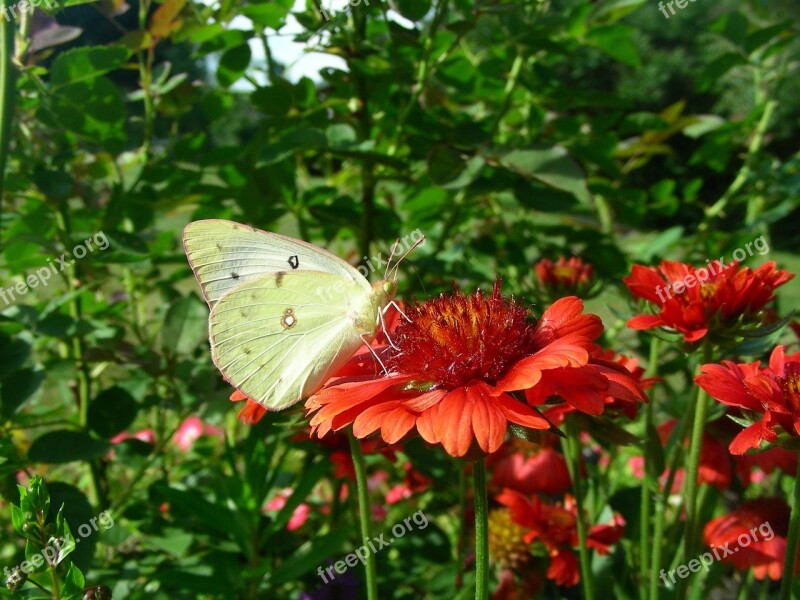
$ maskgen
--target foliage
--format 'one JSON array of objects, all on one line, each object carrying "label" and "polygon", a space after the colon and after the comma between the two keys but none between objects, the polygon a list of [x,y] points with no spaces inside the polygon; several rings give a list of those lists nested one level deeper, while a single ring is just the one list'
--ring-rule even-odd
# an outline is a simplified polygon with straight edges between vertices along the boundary
[{"label": "foliage", "polygon": [[[255,427],[240,424],[207,348],[207,314],[181,247],[180,230],[194,218],[228,218],[323,245],[354,263],[390,250],[394,240],[419,228],[428,239],[401,266],[400,296],[425,298],[453,288],[489,287],[499,277],[507,294],[541,299],[532,265],[542,257],[582,256],[607,286],[587,305],[606,322],[605,339],[644,357],[649,342],[623,327],[633,310],[620,282],[632,264],[671,258],[700,264],[765,235],[771,259],[797,274],[800,120],[797,105],[798,12],[793,2],[695,2],[668,19],[645,0],[435,0],[375,0],[321,13],[317,1],[113,2],[65,1],[18,15],[13,54],[4,57],[15,76],[0,92],[15,102],[11,134],[0,133],[0,149],[8,154],[0,217],[0,562],[19,565],[52,536],[63,536],[107,509],[117,522],[50,569],[65,599],[90,586],[107,585],[115,598],[296,598],[321,586],[316,570],[361,544],[347,479],[335,471],[331,449],[292,437],[307,432],[301,413],[271,413]],[[417,441],[405,445],[394,462],[382,454],[368,454],[368,468],[397,483],[408,461],[433,483],[406,501],[383,507],[385,529],[423,508],[432,527],[404,538],[377,556],[382,598],[428,598],[471,596],[471,575],[460,568],[465,534],[457,507],[464,499],[457,467]],[[614,478],[593,461],[587,465],[592,516],[620,511],[629,525],[620,549],[594,563],[598,581],[613,583],[616,598],[637,598],[636,568],[624,558],[638,542],[638,484],[627,473]],[[687,412],[692,360],[674,347],[661,356],[658,422]],[[332,61],[313,76],[302,76],[275,55],[289,38]],[[645,431],[640,422],[594,435],[606,450]],[[176,443],[192,416],[211,426],[193,445]],[[797,305],[800,285],[796,279],[777,293],[782,316]],[[290,531],[286,526],[302,502],[312,507],[306,523]],[[279,509],[262,509],[289,487],[293,492]],[[630,454],[625,447],[610,458],[621,471]],[[33,577],[52,589],[44,564]],[[130,435],[144,429],[153,435],[143,440]],[[374,499],[392,486],[382,481]],[[27,597],[43,597],[29,584]],[[711,584],[723,576],[716,564]]]}]

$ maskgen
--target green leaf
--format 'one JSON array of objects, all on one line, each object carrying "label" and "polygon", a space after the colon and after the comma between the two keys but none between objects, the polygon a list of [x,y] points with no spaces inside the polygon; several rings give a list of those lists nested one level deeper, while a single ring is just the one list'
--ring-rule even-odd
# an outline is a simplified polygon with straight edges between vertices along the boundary
[{"label": "green leaf", "polygon": [[123,66],[130,57],[130,52],[126,48],[111,46],[98,46],[77,48],[58,54],[50,70],[50,81],[52,86],[62,86],[91,80],[108,72],[116,70]]},{"label": "green leaf", "polygon": [[85,579],[83,574],[77,566],[71,563],[61,588],[62,597],[65,596],[82,594],[85,584]]},{"label": "green leaf", "polygon": [[746,64],[745,58],[740,53],[728,53],[719,57],[706,66],[698,79],[697,86],[697,91],[702,92],[709,91],[716,82],[720,78],[732,68]]},{"label": "green leaf", "polygon": [[106,143],[115,143],[121,149],[126,137],[124,128],[125,120],[125,107],[119,87],[104,77],[96,77],[88,80],[84,78],[63,87],[54,95],[50,108],[56,123],[65,128],[95,141]]},{"label": "green leaf", "polygon": [[4,416],[9,417],[15,413],[25,402],[33,396],[40,387],[45,378],[45,372],[41,370],[36,370],[31,368],[27,368],[12,373],[7,377],[3,379],[0,389],[0,411]]},{"label": "green leaf", "polygon": [[327,557],[331,556],[342,546],[342,542],[347,538],[351,527],[342,526],[324,535],[319,535],[308,541],[294,551],[290,557],[282,562],[280,569],[269,571],[266,576],[272,587],[299,580],[304,575],[319,567]]},{"label": "green leaf", "polygon": [[179,300],[171,306],[167,312],[161,334],[161,346],[167,352],[177,354],[191,354],[202,344],[208,333],[208,312],[205,304],[193,296],[187,296]]},{"label": "green leaf", "polygon": [[230,87],[243,76],[250,63],[251,57],[251,51],[248,44],[242,44],[242,45],[226,50],[221,57],[216,73],[217,81],[224,87]]},{"label": "green leaf", "polygon": [[522,150],[512,150],[495,158],[501,165],[514,172],[525,177],[534,179],[554,188],[571,193],[582,202],[588,204],[591,198],[586,185],[584,174],[580,166],[571,158],[563,147],[559,146],[533,148]]},{"label": "green leaf", "polygon": [[621,25],[611,25],[609,26],[599,27],[590,31],[586,37],[586,41],[591,45],[619,61],[632,67],[639,67],[641,63],[636,46],[633,40],[633,28]]},{"label": "green leaf", "polygon": [[90,404],[88,418],[89,427],[102,438],[110,438],[126,429],[133,423],[138,411],[138,406],[132,395],[126,390],[118,386],[114,386],[99,393]]},{"label": "green leaf", "polygon": [[110,448],[109,444],[96,439],[86,433],[69,430],[60,430],[46,433],[35,440],[31,446],[28,454],[31,461],[53,464],[60,464],[75,461],[88,460],[105,454]]},{"label": "green leaf", "polygon": [[433,183],[445,189],[459,189],[467,186],[475,180],[485,165],[484,159],[479,156],[474,156],[468,159],[455,149],[445,146],[438,146],[432,150],[427,159],[428,173]]},{"label": "green leaf", "polygon": [[[391,5],[404,17],[412,21],[420,21],[431,9],[432,4],[430,0],[392,0]],[[355,4],[352,0],[350,4],[357,5],[360,0],[356,0]]]}]

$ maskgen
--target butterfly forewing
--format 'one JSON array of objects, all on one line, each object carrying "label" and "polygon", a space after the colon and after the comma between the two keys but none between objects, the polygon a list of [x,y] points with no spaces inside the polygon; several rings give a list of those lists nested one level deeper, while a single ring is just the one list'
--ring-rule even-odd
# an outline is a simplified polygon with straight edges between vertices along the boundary
[{"label": "butterfly forewing", "polygon": [[369,284],[361,274],[346,262],[325,250],[304,242],[230,221],[222,220],[199,220],[186,225],[183,237],[185,252],[209,306],[213,306],[223,296],[238,286],[267,274],[305,270],[318,271],[338,275],[367,293],[371,290]]},{"label": "butterfly forewing", "polygon": [[248,396],[268,408],[280,410],[313,393],[347,361],[362,343],[362,334],[370,338],[375,332],[378,312],[382,307],[371,288],[367,291],[348,278],[330,273],[300,270],[267,275],[241,284],[223,296],[213,307],[210,316],[210,336],[213,360],[228,381]]}]

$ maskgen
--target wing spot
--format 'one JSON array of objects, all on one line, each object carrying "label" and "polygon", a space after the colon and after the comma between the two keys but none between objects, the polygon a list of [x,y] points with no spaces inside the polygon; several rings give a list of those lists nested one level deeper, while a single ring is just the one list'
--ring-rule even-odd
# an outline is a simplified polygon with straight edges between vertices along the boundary
[{"label": "wing spot", "polygon": [[299,259],[298,255],[294,255],[289,257],[288,261],[287,261],[293,270],[297,269],[299,266]]},{"label": "wing spot", "polygon": [[249,355],[252,351],[252,349],[250,348],[244,348],[243,351],[244,355]]},{"label": "wing spot", "polygon": [[240,277],[238,273],[234,272],[231,273],[231,278],[235,280],[238,280]]},{"label": "wing spot", "polygon": [[287,308],[284,312],[281,320],[281,324],[285,329],[289,329],[296,325],[297,320],[293,313],[293,309]]},{"label": "wing spot", "polygon": [[222,243],[218,242],[216,244],[217,249],[221,252],[223,249]]},{"label": "wing spot", "polygon": [[276,274],[275,284],[279,289],[282,285],[282,282],[284,277],[286,273],[285,271],[278,271]]}]

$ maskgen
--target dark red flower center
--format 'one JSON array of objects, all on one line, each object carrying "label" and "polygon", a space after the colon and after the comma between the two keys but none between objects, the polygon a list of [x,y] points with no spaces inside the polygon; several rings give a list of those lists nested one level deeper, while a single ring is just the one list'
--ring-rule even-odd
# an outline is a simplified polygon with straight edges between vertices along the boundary
[{"label": "dark red flower center", "polygon": [[479,380],[493,385],[521,358],[535,351],[534,325],[528,322],[529,312],[522,306],[501,296],[499,284],[495,284],[491,295],[486,296],[479,290],[468,297],[459,291],[448,297],[443,295],[433,300],[410,307],[407,311],[410,322],[404,319],[391,337],[398,350],[389,351],[388,368],[399,373],[420,376],[419,384],[440,388],[452,389]]},{"label": "dark red flower center", "polygon": [[794,415],[800,415],[800,363],[788,363],[785,367],[785,378],[783,388],[786,403]]}]

